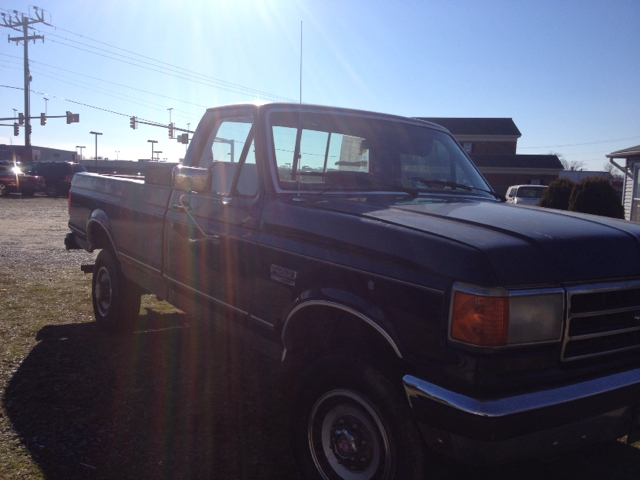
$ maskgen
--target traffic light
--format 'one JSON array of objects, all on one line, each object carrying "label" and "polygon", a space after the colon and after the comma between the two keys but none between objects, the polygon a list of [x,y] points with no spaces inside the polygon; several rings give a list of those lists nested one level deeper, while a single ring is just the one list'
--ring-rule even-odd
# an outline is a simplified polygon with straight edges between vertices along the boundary
[{"label": "traffic light", "polygon": [[14,126],[13,124],[14,130],[14,136],[18,136],[19,134],[19,124],[15,122],[14,121]]},{"label": "traffic light", "polygon": [[24,125],[25,123],[25,117],[23,113],[19,113],[19,125]]},{"label": "traffic light", "polygon": [[130,126],[132,129],[136,129],[137,127],[136,117],[135,116],[131,116],[133,117],[130,117]]},{"label": "traffic light", "polygon": [[47,119],[47,117],[45,113],[41,113],[40,122],[42,126],[46,125]]},{"label": "traffic light", "polygon": [[67,124],[74,123],[78,123],[79,121],[79,114],[73,114],[72,112],[68,111],[67,110],[66,115]]},{"label": "traffic light", "polygon": [[189,140],[189,138],[188,133],[184,133],[182,134],[177,136],[177,141],[180,143],[184,144],[188,144]]},{"label": "traffic light", "polygon": [[169,126],[169,138],[173,139],[174,137],[174,128],[175,124],[174,123],[170,123]]}]

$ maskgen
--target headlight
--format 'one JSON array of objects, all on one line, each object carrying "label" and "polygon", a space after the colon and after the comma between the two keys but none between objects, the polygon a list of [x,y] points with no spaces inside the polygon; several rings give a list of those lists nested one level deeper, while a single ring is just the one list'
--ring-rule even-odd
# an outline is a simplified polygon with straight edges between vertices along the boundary
[{"label": "headlight", "polygon": [[501,288],[484,289],[456,283],[453,289],[451,302],[449,328],[449,336],[452,341],[461,342],[472,345],[494,347],[553,342],[561,340],[564,314],[564,290],[557,289],[511,291]]}]

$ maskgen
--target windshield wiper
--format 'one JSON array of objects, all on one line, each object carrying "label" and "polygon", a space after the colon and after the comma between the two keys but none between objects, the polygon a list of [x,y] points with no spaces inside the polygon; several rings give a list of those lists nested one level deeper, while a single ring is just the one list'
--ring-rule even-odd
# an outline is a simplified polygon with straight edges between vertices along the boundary
[{"label": "windshield wiper", "polygon": [[[332,172],[331,176],[335,181],[330,184],[325,190],[316,193],[321,195],[333,189],[335,185],[356,186],[359,182],[360,186],[385,187],[391,191],[395,191],[407,193],[413,198],[419,197],[419,189],[387,182],[376,177],[363,176],[361,172],[341,172],[337,174]],[[339,177],[350,180],[354,183],[347,182],[345,183],[340,182]]]},{"label": "windshield wiper", "polygon": [[426,185],[440,185],[454,189],[460,189],[468,191],[478,191],[482,192],[487,193],[502,201],[505,199],[500,195],[492,191],[480,188],[458,183],[449,181],[427,179],[416,177],[410,179],[410,180]]}]

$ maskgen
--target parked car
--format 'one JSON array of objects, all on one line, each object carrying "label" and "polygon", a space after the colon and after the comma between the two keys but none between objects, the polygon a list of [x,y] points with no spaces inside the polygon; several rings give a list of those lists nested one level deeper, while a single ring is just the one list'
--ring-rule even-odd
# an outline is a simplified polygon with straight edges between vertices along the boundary
[{"label": "parked car", "polygon": [[45,179],[38,176],[29,175],[22,172],[21,169],[10,162],[0,162],[0,196],[7,196],[11,193],[20,193],[24,196],[33,196],[36,192],[45,191]]},{"label": "parked car", "polygon": [[506,199],[507,203],[522,205],[537,206],[544,192],[549,187],[542,185],[516,185],[511,187],[507,190]]},{"label": "parked car", "polygon": [[34,163],[26,164],[24,168],[25,172],[30,174],[44,177],[46,184],[46,194],[50,197],[67,196],[71,186],[71,181],[75,173],[87,171],[86,167],[80,164],[65,162],[38,162]]}]

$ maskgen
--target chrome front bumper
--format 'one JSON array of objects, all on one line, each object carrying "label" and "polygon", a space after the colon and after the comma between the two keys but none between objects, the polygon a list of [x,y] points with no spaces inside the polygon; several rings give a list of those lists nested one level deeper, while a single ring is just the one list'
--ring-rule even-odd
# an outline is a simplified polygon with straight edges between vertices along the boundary
[{"label": "chrome front bumper", "polygon": [[638,421],[638,407],[640,403],[640,368],[556,388],[501,398],[477,399],[451,391],[410,375],[403,378],[406,393],[426,443],[437,451],[470,463],[492,464],[552,453],[601,441],[615,439],[630,433]]}]

